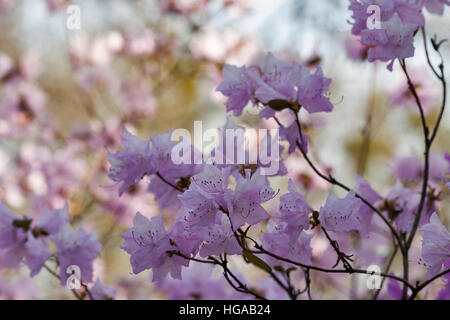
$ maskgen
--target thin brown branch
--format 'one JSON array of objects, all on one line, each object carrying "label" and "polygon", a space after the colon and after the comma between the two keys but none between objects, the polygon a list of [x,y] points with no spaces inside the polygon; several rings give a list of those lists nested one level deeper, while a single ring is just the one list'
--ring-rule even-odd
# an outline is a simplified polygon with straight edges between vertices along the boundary
[{"label": "thin brown branch", "polygon": [[[308,156],[301,147],[300,143],[297,139],[296,143],[298,148],[309,165],[313,170],[316,174],[324,180],[333,185],[335,185],[349,192],[351,190],[349,187],[338,181],[333,177],[331,175],[327,176],[321,172],[319,170],[313,163]],[[400,246],[402,245],[400,238],[396,230],[383,214],[361,195],[355,192],[355,196],[362,201],[379,216],[388,227]],[[295,111],[296,121],[298,128],[300,136],[302,138],[301,129],[301,124],[298,115]]]},{"label": "thin brown branch", "polygon": [[409,299],[412,300],[417,296],[417,294],[432,282],[448,273],[450,273],[450,268],[447,269],[439,273],[421,284],[417,285],[415,289],[413,289],[413,291]]},{"label": "thin brown branch", "polygon": [[168,185],[175,189],[176,190],[180,192],[184,192],[184,190],[175,185],[167,180],[158,172],[156,172],[156,176],[158,177],[164,182]]}]

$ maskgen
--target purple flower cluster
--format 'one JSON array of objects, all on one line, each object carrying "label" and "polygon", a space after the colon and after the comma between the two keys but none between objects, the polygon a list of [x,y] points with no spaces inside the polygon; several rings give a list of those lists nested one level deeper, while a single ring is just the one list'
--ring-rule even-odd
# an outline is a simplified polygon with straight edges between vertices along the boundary
[{"label": "purple flower cluster", "polygon": [[[263,231],[259,241],[252,239],[256,248],[263,250],[262,261],[252,262],[277,270],[287,270],[297,266],[288,260],[310,266],[314,260],[312,244],[316,239],[316,227],[320,226],[338,257],[347,270],[352,256],[345,255],[328,233],[345,243],[350,232],[366,239],[374,238],[378,226],[373,217],[375,211],[390,223],[395,232],[408,234],[415,228],[417,211],[422,208],[423,213],[417,223],[424,239],[422,255],[431,275],[437,274],[449,257],[448,232],[440,222],[435,212],[439,196],[426,197],[422,200],[420,192],[401,182],[418,183],[424,174],[418,159],[408,159],[393,172],[399,180],[383,197],[363,178],[356,176],[356,187],[340,199],[331,192],[319,211],[314,210],[290,179],[288,185],[288,193],[281,195],[278,212],[269,215],[265,203],[276,197],[268,176],[262,175],[262,163],[240,165],[209,162],[197,165],[173,164],[170,153],[178,144],[172,140],[172,132],[151,137],[145,141],[140,140],[125,130],[122,134],[123,151],[109,155],[111,165],[110,178],[121,183],[120,194],[146,176],[150,178],[149,190],[154,196],[160,209],[170,208],[178,214],[173,222],[159,214],[149,219],[138,212],[134,220],[134,226],[123,234],[124,242],[121,248],[128,252],[134,273],[152,269],[153,279],[161,286],[171,288],[173,282],[166,277],[169,273],[173,279],[180,279],[188,272],[183,269],[196,261],[207,263],[218,262],[223,268],[224,257],[248,254],[244,239],[251,227],[256,226]],[[293,120],[289,126],[280,125],[280,136],[290,143],[289,154],[300,148],[307,157],[306,136],[302,131],[298,113],[303,106],[308,113],[331,111],[333,107],[324,95],[331,81],[323,76],[320,68],[313,73],[301,65],[279,61],[271,54],[262,58],[258,66],[240,67],[224,66],[225,79],[217,89],[228,97],[227,110],[239,115],[250,101],[255,105],[265,106],[259,116],[276,117],[278,112],[287,110]],[[392,19],[405,19],[403,24],[421,23],[422,14],[408,3],[392,3],[392,11],[382,13],[383,20],[392,23]],[[431,156],[430,184],[438,188],[444,183],[449,167],[445,157]],[[219,146],[212,151],[211,158],[224,153],[225,129],[242,129],[228,119],[219,136]],[[380,259],[372,250],[367,250],[367,245],[358,249],[362,260]],[[396,298],[399,293],[398,284],[390,281],[388,291]],[[192,291],[181,293],[179,297],[190,297]],[[234,148],[233,158],[239,148],[246,148],[239,144]],[[191,144],[188,153],[198,152]],[[318,258],[327,263],[332,259]],[[225,293],[213,292],[221,297]],[[353,6],[361,5],[353,1]]]},{"label": "purple flower cluster", "polygon": [[[217,90],[227,97],[227,111],[233,111],[234,115],[241,115],[245,106],[250,102],[256,107],[260,106],[264,107],[260,113],[260,118],[272,118],[280,111],[287,109],[295,113],[304,108],[308,113],[329,112],[333,111],[333,105],[326,96],[331,83],[331,79],[324,77],[320,66],[312,74],[309,68],[295,62],[287,63],[276,58],[273,54],[269,53],[261,58],[258,65],[247,67],[240,67],[225,65],[223,69],[224,81],[218,86]],[[303,131],[299,131],[296,122],[291,120],[289,124],[280,128],[280,138],[289,142],[289,154],[297,148],[297,142],[301,145],[302,151],[307,152],[307,137]]]},{"label": "purple flower cluster", "polygon": [[[361,43],[369,48],[367,54],[368,61],[371,62],[378,60],[386,62],[390,61],[388,69],[392,71],[393,62],[397,59],[404,59],[414,56],[414,35],[417,30],[425,25],[425,20],[422,11],[423,6],[432,13],[443,14],[444,5],[450,5],[450,1],[444,0],[412,1],[406,0],[350,0],[349,9],[353,12],[352,16],[353,20],[352,34],[360,37]],[[373,22],[371,26],[369,22]]]},{"label": "purple flower cluster", "polygon": [[[96,234],[72,225],[84,220],[70,221],[67,208],[55,210],[71,199],[71,215],[83,220],[89,211],[107,212],[126,227],[120,248],[128,254],[134,275],[150,269],[154,288],[172,299],[188,299],[311,298],[310,284],[334,299],[330,284],[339,288],[349,284],[339,274],[369,276],[368,266],[389,264],[383,278],[390,278],[380,298],[405,299],[410,294],[418,296],[427,271],[429,280],[442,279],[432,284],[440,287],[432,297],[450,300],[450,245],[450,234],[446,226],[444,197],[449,194],[450,156],[430,152],[442,119],[447,95],[443,56],[438,48],[446,42],[435,37],[426,53],[431,73],[443,84],[442,105],[440,112],[434,110],[442,91],[424,71],[408,73],[404,60],[415,55],[414,37],[422,29],[425,42],[425,12],[442,15],[450,0],[349,0],[352,33],[347,40],[348,55],[354,60],[384,61],[392,72],[394,61],[399,60],[408,81],[401,77],[402,86],[390,86],[386,103],[392,106],[419,107],[425,138],[425,160],[415,154],[388,161],[392,174],[389,186],[372,185],[357,174],[353,186],[345,184],[337,177],[346,174],[328,165],[314,164],[321,157],[308,138],[321,123],[320,116],[335,109],[328,95],[332,80],[324,76],[318,54],[303,63],[281,60],[270,52],[248,65],[236,66],[224,63],[235,59],[241,43],[214,36],[213,42],[224,40],[227,53],[210,51],[209,32],[195,26],[194,41],[183,51],[173,32],[145,28],[130,32],[112,31],[93,37],[79,35],[69,38],[69,56],[73,82],[80,94],[80,106],[84,108],[83,122],[66,131],[51,114],[56,101],[42,89],[48,87],[41,63],[32,52],[16,58],[0,52],[0,137],[7,141],[0,146],[0,198],[8,207],[0,205],[0,269],[27,266],[32,278],[44,268],[65,286],[73,279],[69,271],[75,266],[79,269],[82,287],[72,291],[78,299],[113,299],[117,296],[141,297],[131,279],[124,279],[119,290],[105,285],[94,264],[102,248]],[[249,107],[248,125],[259,119],[265,135],[258,130],[256,140],[249,142],[247,128],[227,117],[211,150],[192,144],[175,130],[141,139],[132,133],[143,129],[143,116],[155,116],[166,121],[167,107],[155,113],[156,106],[174,93],[182,92],[200,79],[202,70],[215,70],[217,79],[221,75],[217,66],[222,66],[222,81],[216,89],[226,98],[226,111],[238,117]],[[178,19],[185,15],[190,25],[196,15],[208,12],[208,1],[201,0],[188,4],[177,1],[163,1],[159,8]],[[36,296],[29,284],[18,282],[15,291],[6,286],[0,272],[0,298],[17,298],[26,291],[26,296]],[[378,91],[371,99],[364,139],[374,137],[374,116],[379,107]],[[63,11],[65,0],[47,0],[50,12]],[[403,260],[403,281],[398,281],[397,261],[401,253]],[[363,297],[355,280],[350,291],[354,297]],[[26,208],[32,213],[16,215],[8,208]],[[0,12],[10,7],[10,1],[0,0]],[[116,114],[103,108],[103,103],[117,107]],[[202,159],[179,163],[174,156],[185,159]],[[287,191],[280,178],[286,174]],[[416,284],[420,269],[424,278]],[[443,59],[436,67],[434,57]],[[240,136],[227,136],[231,130]],[[227,0],[225,7],[236,6]],[[169,94],[160,94],[167,86]]]},{"label": "purple flower cluster", "polygon": [[252,174],[247,169],[244,176],[238,176],[234,190],[229,188],[230,171],[227,167],[220,169],[213,165],[205,165],[202,171],[189,178],[189,187],[183,192],[171,187],[177,195],[180,202],[180,213],[175,221],[167,231],[164,227],[162,215],[148,219],[139,213],[135,217],[134,226],[123,235],[125,242],[121,247],[131,255],[131,263],[135,274],[147,269],[153,269],[153,281],[161,280],[169,273],[175,278],[181,278],[181,266],[189,266],[189,261],[183,257],[194,257],[198,254],[202,257],[225,254],[232,255],[241,253],[242,249],[236,240],[234,231],[245,224],[254,225],[268,219],[268,214],[261,204],[271,199],[275,193],[270,186],[266,177],[260,175],[258,170]]},{"label": "purple flower cluster", "polygon": [[225,65],[223,69],[223,73],[225,80],[216,89],[228,98],[227,105],[227,111],[233,111],[234,115],[241,115],[244,108],[250,101],[256,106],[259,102],[268,107],[261,112],[261,117],[270,117],[274,115],[275,110],[270,108],[270,101],[283,100],[293,104],[296,103],[305,108],[309,113],[324,112],[332,112],[333,106],[324,95],[328,91],[331,81],[330,79],[324,77],[320,68],[313,73],[306,67],[294,62],[288,63],[277,59],[273,54],[270,53],[261,58],[257,66],[244,67],[238,67],[229,65]]},{"label": "purple flower cluster", "polygon": [[[14,214],[4,206],[0,204],[0,268],[14,268],[19,267],[20,263],[24,262],[30,270],[30,275],[34,276],[40,272],[46,261],[55,256],[60,268],[60,277],[61,285],[66,285],[68,275],[67,268],[72,265],[77,265],[80,269],[81,282],[87,283],[92,281],[93,269],[93,262],[99,254],[101,247],[94,234],[87,234],[85,230],[81,228],[75,230],[70,226],[67,214],[67,207],[53,212],[47,209],[39,219],[35,219],[28,216],[21,217]],[[56,253],[51,252],[48,245],[48,241],[52,241],[57,249]]]}]

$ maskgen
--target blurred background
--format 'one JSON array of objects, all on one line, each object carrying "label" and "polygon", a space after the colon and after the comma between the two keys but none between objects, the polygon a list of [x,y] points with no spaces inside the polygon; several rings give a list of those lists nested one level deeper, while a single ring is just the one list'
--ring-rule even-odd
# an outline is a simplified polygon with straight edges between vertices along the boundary
[{"label": "blurred background", "polygon": [[[221,70],[225,63],[238,65],[253,64],[264,54],[271,52],[281,59],[300,62],[314,68],[320,64],[325,76],[333,80],[328,95],[335,108],[332,113],[308,118],[307,129],[313,157],[340,180],[353,187],[355,172],[367,179],[380,194],[385,195],[402,175],[401,169],[407,162],[422,162],[423,142],[419,116],[398,63],[390,73],[384,63],[368,63],[356,39],[350,36],[350,13],[347,0],[241,0],[77,0],[0,0],[0,201],[17,213],[38,215],[47,207],[56,209],[68,204],[72,223],[100,233],[98,237],[103,246],[100,258],[96,260],[95,272],[107,285],[118,289],[117,299],[156,299],[173,298],[174,288],[180,287],[180,282],[152,284],[149,272],[132,275],[128,255],[118,247],[123,243],[120,235],[129,227],[137,210],[149,217],[160,213],[151,194],[146,192],[147,181],[143,181],[118,198],[118,185],[105,177],[109,167],[105,153],[120,150],[119,135],[124,126],[142,139],[175,128],[192,129],[195,120],[202,120],[204,128],[222,127],[226,121],[225,98],[215,89],[222,79]],[[57,281],[44,270],[34,278],[28,278],[28,269],[0,271],[0,299],[36,298],[41,299],[73,298],[70,291],[57,285]],[[434,122],[440,105],[440,86],[427,67],[421,38],[419,33],[415,38],[416,56],[406,61],[425,106],[427,119]],[[298,154],[286,160],[289,173],[315,209],[319,209],[330,190],[341,197],[344,193],[325,184],[314,175]],[[318,298],[364,297],[364,288],[359,282],[343,276],[335,280],[324,280],[313,287]],[[450,118],[447,111],[432,151],[432,170],[445,167],[444,153],[450,151]],[[450,11],[448,7],[443,17],[426,15],[428,36],[450,37]],[[384,231],[378,236],[387,238],[375,246],[372,239],[358,242],[357,248],[385,257],[390,244],[389,235]],[[235,261],[239,271],[248,281],[279,298],[276,291],[259,278],[260,274],[247,272],[250,267]],[[237,123],[251,127],[266,126],[247,108],[242,117],[232,119]],[[412,274],[425,272],[419,264],[420,240],[417,236],[415,250],[411,256]],[[439,207],[441,220],[448,226],[450,222],[448,189]],[[280,188],[283,195],[287,188],[287,176],[271,180],[273,189]],[[327,242],[314,242],[314,255],[325,254]],[[450,45],[442,45],[444,59],[450,67]],[[203,272],[200,268],[185,280],[195,283]],[[272,214],[276,212],[279,199],[274,199],[268,207]],[[164,212],[168,225],[174,215],[170,212]],[[71,24],[78,13],[81,25]],[[402,181],[414,187],[415,181]]]}]

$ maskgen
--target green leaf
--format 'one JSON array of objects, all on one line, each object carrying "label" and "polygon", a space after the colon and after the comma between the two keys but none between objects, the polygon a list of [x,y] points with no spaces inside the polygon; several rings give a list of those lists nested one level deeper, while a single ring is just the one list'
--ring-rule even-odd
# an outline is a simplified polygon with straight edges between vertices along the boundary
[{"label": "green leaf", "polygon": [[286,273],[288,273],[296,270],[298,268],[294,267],[290,267],[292,268],[288,268],[286,271]]},{"label": "green leaf", "polygon": [[275,270],[281,273],[284,273],[285,271],[283,267],[284,266],[278,265],[274,267]]},{"label": "green leaf", "polygon": [[261,269],[266,270],[264,271],[270,272],[272,271],[271,267],[265,262],[261,259],[256,256],[252,253],[246,250],[243,250],[243,256],[250,262]]},{"label": "green leaf", "polygon": [[17,228],[21,228],[25,231],[28,231],[30,228],[32,221],[32,219],[24,218],[25,219],[21,219],[13,220],[12,225]]},{"label": "green leaf", "polygon": [[275,110],[280,111],[291,107],[291,103],[289,101],[281,99],[273,99],[275,100],[270,100],[268,103],[269,107]]}]

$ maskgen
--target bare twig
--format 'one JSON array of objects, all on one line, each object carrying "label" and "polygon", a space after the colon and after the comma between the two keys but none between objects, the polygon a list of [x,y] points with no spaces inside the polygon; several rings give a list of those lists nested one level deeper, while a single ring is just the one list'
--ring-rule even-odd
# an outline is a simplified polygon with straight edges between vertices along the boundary
[{"label": "bare twig", "polygon": [[[319,171],[319,169],[315,166],[301,146],[302,144],[297,139],[296,143],[298,148],[309,165],[313,170],[316,174],[324,180],[333,185],[339,186],[341,188],[347,191],[351,190],[349,187],[338,181],[334,177],[330,175],[326,175]],[[379,216],[388,227],[395,238],[401,248],[402,244],[399,235],[395,229],[385,216],[367,200],[359,194],[355,192],[355,196],[365,203],[365,204]],[[302,139],[301,124],[297,112],[294,112],[296,119],[296,121],[301,139]],[[274,118],[281,127],[282,125],[279,120]]]},{"label": "bare twig", "polygon": [[167,180],[158,172],[156,172],[156,176],[157,176],[164,182],[168,185],[175,189],[176,190],[180,192],[184,192],[185,191],[181,188],[180,188]]},{"label": "bare twig", "polygon": [[417,296],[417,294],[432,282],[437,279],[441,277],[450,272],[450,268],[447,269],[437,274],[431,278],[421,284],[418,284],[415,289],[412,290],[412,293],[409,299],[412,300]]}]

